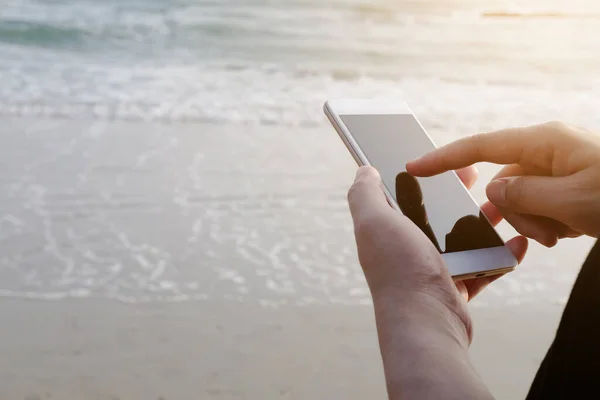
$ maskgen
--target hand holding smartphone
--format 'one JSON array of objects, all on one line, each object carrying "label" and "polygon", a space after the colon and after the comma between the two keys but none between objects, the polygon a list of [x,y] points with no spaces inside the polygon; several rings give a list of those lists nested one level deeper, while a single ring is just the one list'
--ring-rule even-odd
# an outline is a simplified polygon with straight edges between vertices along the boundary
[{"label": "hand holding smartphone", "polygon": [[513,270],[517,264],[517,260],[493,228],[471,195],[454,172],[449,172],[430,178],[415,178],[406,172],[405,165],[409,161],[435,149],[435,145],[409,108],[404,102],[387,99],[348,100],[332,100],[325,103],[324,112],[359,165],[371,165],[379,171],[383,181],[385,194],[393,207],[402,212],[420,228],[442,255],[449,271],[455,280],[499,274]]}]

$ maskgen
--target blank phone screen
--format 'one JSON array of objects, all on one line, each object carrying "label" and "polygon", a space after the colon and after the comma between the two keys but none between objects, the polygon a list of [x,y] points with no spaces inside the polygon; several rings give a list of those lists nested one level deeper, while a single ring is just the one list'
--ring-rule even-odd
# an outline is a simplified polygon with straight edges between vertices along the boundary
[{"label": "blank phone screen", "polygon": [[403,213],[413,221],[429,238],[441,253],[450,253],[503,246],[503,242],[486,218],[480,213],[480,209],[454,172],[449,172],[428,178],[415,178],[406,173],[405,167],[406,163],[436,148],[414,116],[409,114],[389,115],[339,115],[371,165],[375,167],[380,173],[384,184],[399,206]]}]

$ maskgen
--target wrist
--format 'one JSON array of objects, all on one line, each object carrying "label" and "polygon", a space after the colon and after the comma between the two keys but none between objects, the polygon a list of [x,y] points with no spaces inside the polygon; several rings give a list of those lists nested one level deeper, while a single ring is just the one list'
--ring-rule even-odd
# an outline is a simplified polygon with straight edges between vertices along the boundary
[{"label": "wrist", "polygon": [[405,292],[401,297],[381,294],[373,298],[380,345],[383,361],[389,397],[393,399],[414,398],[479,399],[492,398],[473,367],[468,351],[470,341],[469,326],[444,302],[429,294],[420,293],[407,295]]},{"label": "wrist", "polygon": [[418,335],[424,332],[432,332],[453,340],[460,344],[463,348],[468,349],[473,337],[473,331],[472,322],[465,302],[458,294],[453,292],[453,287],[437,290],[431,292],[415,291],[405,291],[400,294],[398,290],[382,291],[372,296],[377,320],[386,321],[396,320],[397,326],[407,335],[413,334]]},{"label": "wrist", "polygon": [[478,374],[473,365],[467,348],[448,336],[439,334],[435,332],[407,332],[403,339],[398,340],[404,345],[390,347],[395,354],[383,355],[386,384],[389,398],[393,400],[423,398],[442,398],[450,400],[487,399],[493,399],[491,394]]}]

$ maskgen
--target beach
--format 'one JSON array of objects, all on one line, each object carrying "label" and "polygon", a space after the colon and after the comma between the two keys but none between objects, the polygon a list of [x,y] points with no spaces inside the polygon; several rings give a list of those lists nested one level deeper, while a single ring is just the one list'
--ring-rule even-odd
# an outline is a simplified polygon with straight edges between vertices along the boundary
[{"label": "beach", "polygon": [[[0,398],[9,400],[84,399],[131,400],[226,399],[385,398],[385,388],[369,293],[358,262],[346,195],[357,167],[321,111],[327,98],[393,96],[409,105],[438,146],[474,133],[559,119],[600,132],[600,7],[587,1],[527,1],[517,7],[510,0],[402,1],[389,2],[292,0],[275,5],[271,1],[92,0],[9,0],[0,10]],[[582,237],[546,250],[533,242],[522,266],[488,287],[471,305],[476,331],[471,353],[478,371],[498,399],[522,399],[551,340],[574,279],[593,241]],[[479,164],[480,179],[471,192],[478,203],[485,202],[484,186],[500,167]],[[507,240],[516,232],[503,222],[497,230]]]},{"label": "beach", "polygon": [[[4,119],[4,171],[27,170],[2,176],[5,190],[2,236],[4,247],[0,305],[1,397],[8,399],[95,399],[376,398],[384,397],[385,389],[369,295],[357,262],[345,194],[356,167],[329,127],[287,129],[228,125]],[[476,329],[471,357],[484,379],[498,399],[522,398],[550,342],[568,292],[591,240],[566,241],[550,251],[534,244],[522,267],[492,286],[471,304]],[[236,142],[236,152],[219,153],[212,150]],[[490,177],[496,167],[481,167],[481,182]],[[482,200],[483,182],[474,188],[475,199]],[[503,224],[498,230],[506,239],[512,230]],[[212,166],[227,165],[228,174]],[[120,259],[126,266],[109,268]],[[20,269],[8,268],[18,258]],[[234,162],[238,156],[245,160],[243,166]]]},{"label": "beach", "polygon": [[[0,310],[4,323],[0,335],[3,361],[0,365],[0,395],[5,399],[88,399],[95,400],[134,399],[245,399],[278,398],[286,399],[331,398],[363,399],[385,397],[385,387],[371,307],[316,306],[269,309],[256,305],[221,302],[127,305],[95,300],[63,300],[55,302],[3,301]],[[474,363],[497,399],[523,398],[551,338],[560,307],[541,307],[526,306],[492,310],[475,309],[476,336],[471,350]]]}]

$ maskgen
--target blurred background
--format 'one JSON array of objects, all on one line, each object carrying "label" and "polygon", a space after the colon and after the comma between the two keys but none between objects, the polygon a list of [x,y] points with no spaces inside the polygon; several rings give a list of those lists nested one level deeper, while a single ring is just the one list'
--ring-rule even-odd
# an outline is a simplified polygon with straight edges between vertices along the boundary
[{"label": "blurred background", "polygon": [[[0,0],[0,280],[0,396],[5,399],[150,399],[383,398],[385,391],[368,292],[357,260],[345,195],[356,167],[320,109],[329,97],[398,96],[409,104],[438,144],[481,131],[559,119],[600,131],[600,3],[595,1],[415,0],[286,0]],[[473,359],[497,399],[522,398],[551,338],[569,290],[591,240],[567,241],[550,250],[534,245],[520,269],[494,284],[472,304],[476,327]],[[484,201],[483,187],[497,167],[481,165],[481,181],[474,189],[475,198]],[[506,239],[515,233],[505,224],[498,229]]]}]

